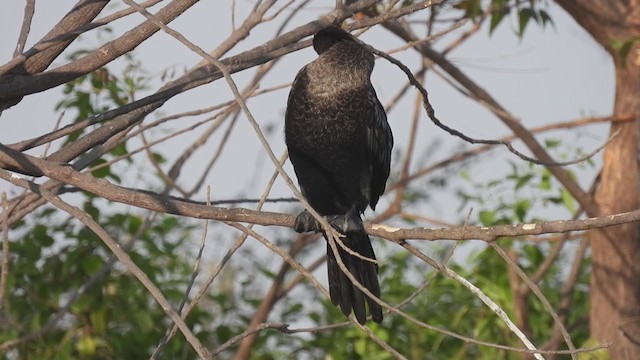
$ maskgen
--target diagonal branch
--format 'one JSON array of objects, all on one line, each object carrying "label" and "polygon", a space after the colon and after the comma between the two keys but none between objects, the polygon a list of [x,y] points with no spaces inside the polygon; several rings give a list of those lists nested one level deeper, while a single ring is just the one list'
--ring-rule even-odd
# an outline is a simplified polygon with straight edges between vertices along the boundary
[{"label": "diagonal branch", "polygon": [[69,46],[75,39],[77,35],[60,39],[61,36],[75,29],[92,21],[104,8],[109,2],[109,0],[80,0],[35,46],[43,44],[48,44],[48,48],[28,58],[23,62],[8,68],[3,66],[0,72],[0,80],[6,80],[7,78],[19,75],[32,75],[43,71],[58,57],[61,52]]},{"label": "diagonal branch", "polygon": [[[37,71],[25,69],[28,76],[15,76],[0,83],[0,101],[16,104],[20,98],[26,95],[42,91],[66,83],[101,67],[132,50],[160,29],[148,20],[118,38],[108,43],[79,59],[40,74],[33,74]],[[156,13],[157,18],[164,23],[169,23],[199,1],[190,0],[176,1],[175,0]],[[37,54],[32,58],[47,60],[38,62],[39,66],[34,70],[46,68],[71,41],[67,40],[57,47],[53,47]],[[100,4],[103,8],[108,1],[87,0],[86,2]],[[29,65],[28,60],[24,65]]]},{"label": "diagonal branch", "polygon": [[32,20],[35,12],[35,0],[27,0],[25,7],[25,13],[18,40],[13,56],[15,57],[22,53],[26,43],[31,27]]}]

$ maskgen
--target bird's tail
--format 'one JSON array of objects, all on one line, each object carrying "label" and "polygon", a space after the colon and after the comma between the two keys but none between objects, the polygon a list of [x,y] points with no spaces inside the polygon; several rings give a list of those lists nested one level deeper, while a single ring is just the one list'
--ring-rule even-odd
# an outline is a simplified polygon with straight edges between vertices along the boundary
[{"label": "bird's tail", "polygon": [[[381,306],[355,286],[339,267],[333,252],[327,241],[328,269],[328,277],[330,297],[333,304],[339,307],[347,317],[353,311],[358,323],[365,324],[367,314],[365,306],[366,301],[373,321],[380,323],[383,318]],[[380,289],[377,275],[378,271],[377,264],[357,257],[348,253],[341,247],[337,245],[342,262],[355,278],[376,297],[380,298]],[[375,260],[375,255],[368,235],[363,232],[350,232],[341,240],[350,249],[364,257]]]}]

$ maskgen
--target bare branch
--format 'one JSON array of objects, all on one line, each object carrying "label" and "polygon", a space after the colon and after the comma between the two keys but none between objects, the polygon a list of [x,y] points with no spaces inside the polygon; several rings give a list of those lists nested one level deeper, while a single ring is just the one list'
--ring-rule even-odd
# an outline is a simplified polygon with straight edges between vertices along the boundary
[{"label": "bare branch", "polygon": [[401,245],[414,255],[427,263],[446,276],[460,283],[470,291],[491,309],[523,343],[527,348],[532,351],[535,358],[541,360],[545,360],[537,351],[537,349],[509,318],[502,308],[501,308],[487,296],[478,288],[463,277],[458,274],[444,265],[430,258],[412,246],[405,242],[402,242]]},{"label": "bare branch", "polygon": [[[551,316],[554,320],[556,326],[559,328],[570,351],[575,351],[576,349],[567,330],[566,329],[562,321],[547,299],[536,284],[532,282],[526,274],[507,254],[497,243],[493,242],[489,244],[507,263],[509,267],[513,269],[518,275],[527,285],[530,290],[535,294],[542,303],[544,308]],[[571,353],[572,359],[577,360],[577,353]]]},{"label": "bare branch", "polygon": [[255,335],[260,332],[267,329],[275,329],[280,331],[284,333],[288,333],[288,324],[280,324],[262,323],[255,327],[249,328],[246,331],[231,338],[211,352],[214,357],[224,351],[241,341],[246,337]]},{"label": "bare branch", "polygon": [[[32,71],[28,71],[29,76],[15,76],[0,83],[0,101],[15,103],[17,99],[29,94],[42,91],[65,83],[99,68],[130,51],[159,30],[156,26],[147,20],[122,36],[102,46],[98,49],[79,59],[40,74],[36,74]],[[198,0],[185,0],[181,1],[173,1],[155,14],[162,23],[169,23],[196,3]],[[59,53],[55,53],[53,58],[50,53],[53,47],[34,56],[33,58],[41,57],[45,52],[49,55],[45,67],[51,63]],[[107,1],[95,1],[85,0],[88,4],[83,6],[89,7],[97,4],[106,5]],[[65,41],[62,46],[56,48],[61,51],[68,45],[69,41]]]},{"label": "bare branch", "polygon": [[[78,35],[68,36],[61,39],[59,37],[73,29],[88,23],[98,15],[103,9],[108,4],[109,0],[79,0],[77,4],[35,45],[37,46],[44,43],[49,44],[46,50],[42,51],[27,58],[22,62],[10,63],[0,67],[0,80],[4,80],[11,75],[30,75],[38,73],[47,68],[58,56]],[[16,61],[19,57],[14,58]]]},{"label": "bare branch", "polygon": [[[223,257],[221,261],[211,271],[208,277],[205,281],[203,285],[194,297],[182,314],[183,319],[185,319],[191,311],[198,303],[204,294],[206,293],[210,286],[233,255],[244,243],[249,234],[244,232],[236,241]],[[168,330],[158,347],[153,352],[151,359],[156,359],[161,355],[164,348],[170,339],[174,336],[178,328],[174,325],[171,329]],[[266,199],[270,192],[277,177],[277,170],[272,176],[267,185],[256,208],[259,211],[266,201]],[[282,165],[288,157],[288,153],[286,151],[279,160]],[[250,225],[247,229],[251,230],[254,225]],[[247,336],[253,336],[251,333]]]},{"label": "bare branch", "polygon": [[[135,12],[133,9],[125,9],[99,19],[90,23],[86,23],[76,28],[60,34],[46,41],[42,40],[27,51],[15,57],[10,61],[0,67],[0,77],[10,70],[15,68],[23,63],[35,55],[56,45],[60,42],[68,40],[72,40],[77,36],[91,30],[108,24],[123,17]],[[140,5],[146,8],[150,7],[158,3],[163,0],[148,0]]]},{"label": "bare branch", "polygon": [[[576,164],[587,160],[594,156],[599,152],[619,134],[619,131],[610,136],[604,144],[584,156],[573,160],[561,162],[553,161],[539,160],[526,155],[514,148],[511,142],[500,140],[489,140],[472,138],[459,131],[448,126],[441,122],[435,115],[435,110],[429,101],[429,96],[426,90],[415,78],[408,67],[401,62],[385,52],[378,50],[367,44],[361,43],[363,45],[368,47],[373,53],[384,58],[400,68],[407,76],[411,84],[417,88],[422,95],[424,103],[423,104],[428,116],[435,125],[450,134],[472,144],[499,145],[503,145],[511,152],[522,159],[526,161],[545,166],[549,168]],[[494,109],[494,112],[499,112],[499,109]],[[521,128],[526,130],[524,127]]]},{"label": "bare branch", "polygon": [[35,12],[35,0],[26,0],[23,22],[21,28],[18,40],[13,56],[15,57],[22,53],[24,49],[31,27],[32,18]]},{"label": "bare branch", "polygon": [[[405,179],[400,179],[396,182],[387,186],[387,192],[436,170],[450,165],[454,163],[463,161],[469,158],[484,153],[496,147],[489,145],[474,148],[474,149],[454,154],[446,159],[414,172]],[[528,129],[532,133],[536,133],[553,130],[564,129],[568,129],[576,127],[599,123],[623,121],[630,121],[630,118],[619,119],[610,117],[589,117],[544,125],[539,127]],[[512,141],[518,137],[515,135],[510,135],[499,139],[502,141]]]},{"label": "bare branch", "polygon": [[[571,307],[571,300],[575,286],[579,279],[585,255],[589,242],[587,239],[583,239],[575,253],[574,259],[570,273],[562,288],[561,297],[557,311],[560,318],[563,323],[568,318]],[[563,337],[560,327],[556,324],[554,324],[553,332],[550,338],[543,347],[545,349],[556,349],[561,342]]]},{"label": "bare branch", "polygon": [[[292,227],[294,222],[294,216],[270,212],[262,212],[239,208],[227,209],[209,206],[195,202],[182,200],[169,196],[163,196],[146,191],[133,190],[117,186],[103,179],[97,179],[88,174],[80,173],[67,166],[58,165],[48,161],[20,153],[0,144],[0,161],[17,167],[25,172],[43,175],[55,180],[69,184],[109,200],[164,213],[204,219],[245,222],[263,225],[270,225]],[[536,235],[550,233],[559,233],[600,228],[640,221],[640,209],[628,212],[578,220],[563,220],[546,222],[486,227],[476,226],[465,226],[448,229],[430,229],[422,228],[404,229],[378,224],[365,224],[366,231],[371,235],[394,241],[400,241],[407,239],[437,240],[442,239],[460,240],[473,239],[492,241],[499,237],[505,236],[512,237],[524,235]],[[21,180],[16,176],[1,171],[0,177],[10,182]]]}]

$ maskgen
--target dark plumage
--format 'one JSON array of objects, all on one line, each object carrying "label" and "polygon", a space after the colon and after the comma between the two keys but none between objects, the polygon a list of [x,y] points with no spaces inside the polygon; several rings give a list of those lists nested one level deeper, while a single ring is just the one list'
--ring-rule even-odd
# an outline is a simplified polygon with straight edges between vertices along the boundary
[{"label": "dark plumage", "polygon": [[[374,56],[368,49],[357,43],[351,35],[336,26],[332,26],[318,32],[313,39],[313,47],[319,55],[317,59],[304,67],[298,72],[289,95],[285,121],[285,135],[290,158],[303,194],[313,208],[328,219],[331,224],[346,235],[342,240],[347,247],[367,258],[376,259],[370,241],[363,228],[360,216],[369,205],[373,210],[384,191],[390,168],[390,159],[393,142],[392,134],[383,108],[370,81],[374,65]],[[332,302],[347,315],[353,311],[360,324],[366,321],[366,302],[374,321],[382,322],[382,310],[379,304],[363,294],[340,269],[331,248],[327,245],[329,290]],[[373,294],[379,297],[380,291],[377,275],[378,268],[376,264],[356,257],[340,249],[340,257],[353,276]],[[322,230],[306,210],[298,216],[295,227],[297,231]]]}]

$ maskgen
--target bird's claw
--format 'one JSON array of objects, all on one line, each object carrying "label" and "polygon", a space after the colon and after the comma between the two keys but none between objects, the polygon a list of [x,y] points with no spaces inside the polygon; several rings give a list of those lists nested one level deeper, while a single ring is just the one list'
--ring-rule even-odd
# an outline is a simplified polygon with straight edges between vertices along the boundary
[{"label": "bird's claw", "polygon": [[330,225],[341,233],[346,234],[352,232],[364,232],[364,227],[360,218],[356,216],[356,217],[350,214],[352,213],[348,213],[344,215],[331,215],[326,217],[326,218]]},{"label": "bird's claw", "polygon": [[316,231],[321,230],[321,227],[317,220],[307,210],[303,210],[296,218],[294,224],[294,230],[299,233],[305,232]]},{"label": "bird's claw", "polygon": [[[346,214],[324,216],[325,218],[330,225],[335,229],[344,234],[352,232],[364,232],[364,227],[360,217],[350,212]],[[314,231],[322,231],[322,226],[306,209],[296,217],[294,224],[294,230],[300,233]]]}]

